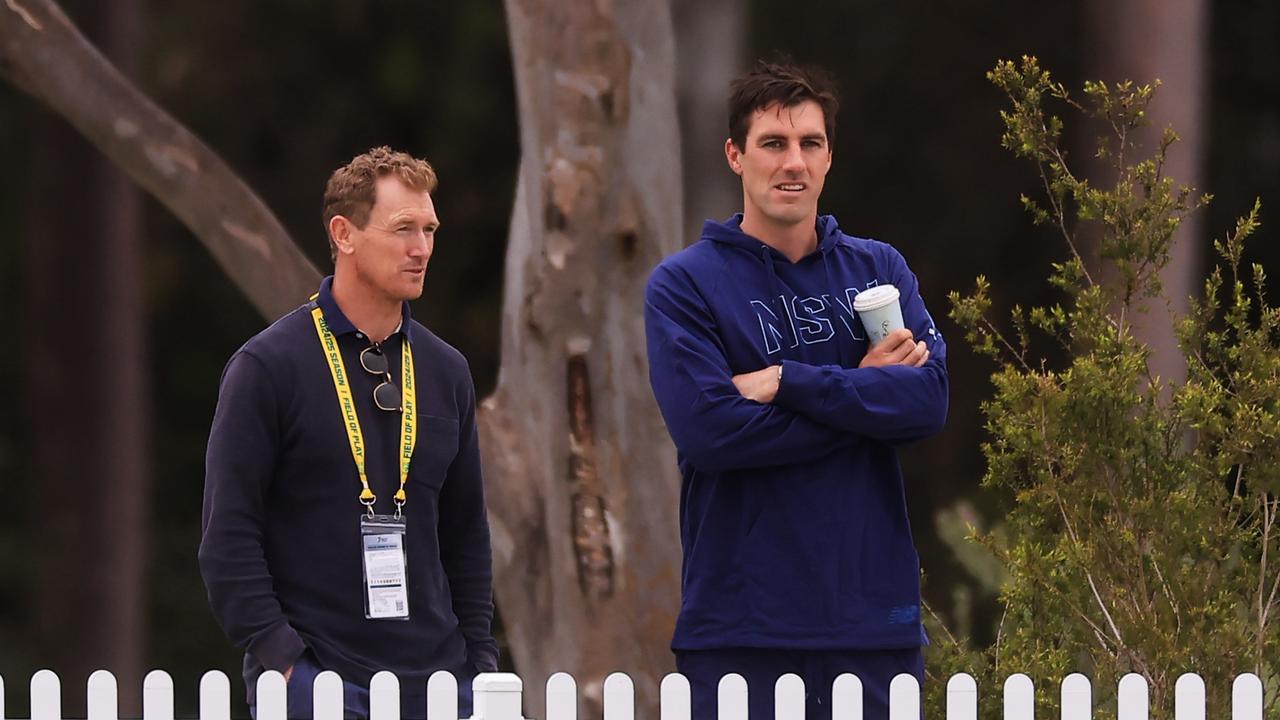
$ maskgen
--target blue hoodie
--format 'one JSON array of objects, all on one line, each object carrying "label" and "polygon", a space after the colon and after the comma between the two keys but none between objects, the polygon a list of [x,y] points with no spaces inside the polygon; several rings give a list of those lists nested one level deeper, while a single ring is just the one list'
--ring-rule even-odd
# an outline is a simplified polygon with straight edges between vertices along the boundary
[{"label": "blue hoodie", "polygon": [[[793,265],[784,255],[740,231],[740,214],[723,224],[707,221],[700,242],[661,261],[646,286],[645,315],[651,386],[677,449],[681,473],[682,605],[671,646],[677,650],[737,648],[856,649],[910,648],[925,641],[920,619],[919,563],[909,528],[903,482],[894,446],[939,433],[947,412],[948,381],[945,345],[920,297],[917,281],[900,254],[886,243],[843,235],[832,216],[817,219],[818,249]],[[887,282],[899,288],[905,323],[931,350],[923,367],[857,368],[868,348],[866,333],[851,306],[857,292]],[[772,405],[743,399],[731,377],[779,364],[784,372]]]}]

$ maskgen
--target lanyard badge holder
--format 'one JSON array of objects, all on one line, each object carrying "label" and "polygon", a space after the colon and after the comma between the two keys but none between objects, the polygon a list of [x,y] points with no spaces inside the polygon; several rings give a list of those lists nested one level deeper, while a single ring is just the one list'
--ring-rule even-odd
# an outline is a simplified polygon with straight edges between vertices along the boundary
[{"label": "lanyard badge holder", "polygon": [[405,543],[406,524],[403,516],[399,512],[395,515],[361,515],[360,528],[362,551],[362,565],[365,591],[364,595],[365,619],[386,619],[409,620],[407,585],[407,555]]},{"label": "lanyard badge holder", "polygon": [[337,343],[317,305],[311,310],[316,330],[329,365],[362,490],[358,498],[365,509],[360,519],[360,532],[365,618],[377,620],[408,620],[406,521],[402,511],[406,498],[405,488],[415,443],[416,417],[413,356],[406,333],[402,343],[403,361],[402,368],[400,468],[400,486],[394,497],[395,515],[379,515],[374,513],[376,498],[369,485],[365,469],[363,436],[342,358]]}]

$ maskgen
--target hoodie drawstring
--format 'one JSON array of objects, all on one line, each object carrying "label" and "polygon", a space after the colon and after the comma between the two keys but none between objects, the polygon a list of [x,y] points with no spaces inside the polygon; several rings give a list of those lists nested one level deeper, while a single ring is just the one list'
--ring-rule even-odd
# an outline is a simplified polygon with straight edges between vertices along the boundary
[{"label": "hoodie drawstring", "polygon": [[789,359],[789,349],[798,342],[791,325],[790,316],[782,305],[783,299],[781,288],[775,269],[769,246],[761,244],[761,257],[765,266],[770,285],[771,301],[780,323],[784,328],[784,332],[789,335],[781,350],[782,358]]},{"label": "hoodie drawstring", "polygon": [[[833,281],[829,260],[829,254],[828,250],[822,250],[822,257],[827,284],[831,294],[831,301],[830,306],[837,350],[837,365],[844,366],[846,357],[852,363],[852,350],[846,353],[847,341],[844,336],[839,330],[839,325],[842,321],[840,315],[842,307],[839,301],[839,294],[840,290]],[[851,312],[848,324],[849,331],[852,333],[854,319]]]}]

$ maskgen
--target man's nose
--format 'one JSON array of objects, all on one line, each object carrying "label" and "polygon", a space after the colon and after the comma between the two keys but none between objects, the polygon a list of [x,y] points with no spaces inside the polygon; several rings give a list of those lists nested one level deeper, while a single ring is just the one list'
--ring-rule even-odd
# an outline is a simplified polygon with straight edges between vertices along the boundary
[{"label": "man's nose", "polygon": [[801,150],[798,145],[790,145],[784,155],[783,164],[784,169],[791,171],[802,171],[805,166]]},{"label": "man's nose", "polygon": [[430,256],[433,247],[434,239],[433,233],[429,231],[423,231],[414,234],[413,239],[409,242],[408,252],[410,256],[415,257]]}]

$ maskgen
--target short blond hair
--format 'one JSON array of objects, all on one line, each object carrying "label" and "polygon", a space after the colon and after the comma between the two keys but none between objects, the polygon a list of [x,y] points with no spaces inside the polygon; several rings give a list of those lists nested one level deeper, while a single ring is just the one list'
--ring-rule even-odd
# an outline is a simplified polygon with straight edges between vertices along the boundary
[{"label": "short blond hair", "polygon": [[359,229],[363,229],[369,221],[370,213],[376,201],[376,181],[382,177],[393,176],[415,191],[431,193],[437,188],[438,179],[435,170],[426,161],[381,145],[354,157],[344,166],[334,171],[327,182],[323,202],[323,220],[331,251],[331,259],[336,259],[337,247],[329,233],[329,226],[333,217],[340,215],[348,219]]}]

